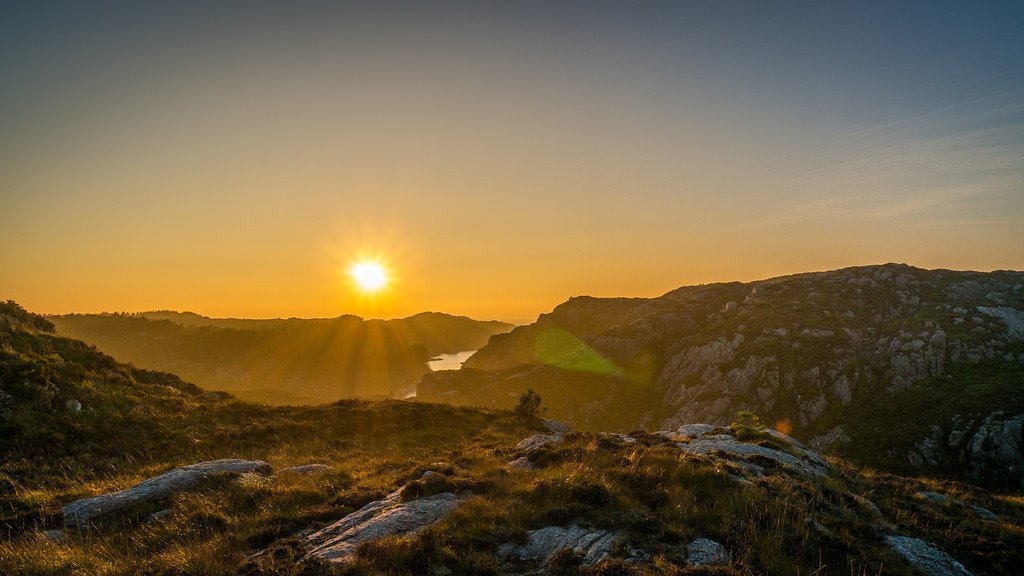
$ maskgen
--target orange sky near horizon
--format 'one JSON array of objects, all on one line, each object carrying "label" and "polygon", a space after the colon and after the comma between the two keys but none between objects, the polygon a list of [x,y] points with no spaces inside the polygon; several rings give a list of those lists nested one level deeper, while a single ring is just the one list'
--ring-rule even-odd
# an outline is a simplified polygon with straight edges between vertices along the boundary
[{"label": "orange sky near horizon", "polygon": [[[1010,3],[985,9],[928,12],[885,4],[782,6],[736,12],[723,3],[525,3],[444,5],[397,2],[236,10],[227,5],[99,8],[69,4],[63,12],[23,6],[0,18],[0,281],[0,295],[39,313],[182,310],[218,317],[402,317],[428,310],[525,324],[573,295],[653,297],[683,285],[762,278],[857,265],[899,262],[927,268],[1024,270],[1024,70],[1015,57],[1023,43],[1020,11]],[[375,297],[354,290],[347,269],[359,258],[381,259],[393,278]]]}]

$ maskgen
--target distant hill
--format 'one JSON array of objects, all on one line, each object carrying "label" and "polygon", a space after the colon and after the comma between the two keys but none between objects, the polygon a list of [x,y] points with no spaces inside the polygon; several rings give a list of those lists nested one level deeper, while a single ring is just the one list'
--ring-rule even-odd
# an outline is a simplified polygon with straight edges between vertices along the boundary
[{"label": "distant hill", "polygon": [[920,269],[904,265],[888,264],[790,276],[755,282],[683,287],[656,298],[572,298],[531,324],[495,338],[466,362],[462,371],[430,374],[420,383],[419,398],[462,404],[507,407],[529,386],[539,391],[551,415],[590,430],[670,429],[688,422],[728,423],[746,409],[818,448],[836,451],[860,462],[904,472],[948,473],[1022,488],[1024,480],[1024,273],[1008,271],[986,273]]},{"label": "distant hill", "polygon": [[210,318],[189,312],[158,311],[135,314],[73,314],[49,317],[59,333],[93,344],[101,350],[143,368],[174,373],[205,388],[229,391],[244,398],[276,404],[310,404],[354,397],[404,397],[414,392],[416,383],[429,369],[425,362],[438,354],[478,349],[493,335],[509,331],[513,325],[428,312],[397,320],[366,320],[349,315],[331,319],[284,319],[262,320]]},{"label": "distant hill", "polygon": [[57,335],[51,322],[9,301],[0,303],[0,436],[4,439],[0,455],[9,460],[26,459],[25,465],[39,458],[55,462],[65,457],[92,458],[97,465],[104,458],[138,458],[151,448],[151,443],[178,443],[187,437],[185,429],[198,422],[197,416],[222,403],[229,395],[208,393],[174,375],[144,370],[120,363],[85,343]]}]

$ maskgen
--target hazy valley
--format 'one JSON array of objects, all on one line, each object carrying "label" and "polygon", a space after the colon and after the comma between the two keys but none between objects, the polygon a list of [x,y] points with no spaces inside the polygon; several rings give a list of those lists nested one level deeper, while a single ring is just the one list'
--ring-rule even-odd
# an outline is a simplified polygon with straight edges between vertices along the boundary
[{"label": "hazy valley", "polygon": [[439,355],[481,348],[491,335],[512,330],[512,325],[494,321],[486,322],[437,313],[424,313],[398,320],[365,320],[355,316],[321,319],[246,320],[210,318],[191,313],[149,312],[136,314],[75,314],[49,317],[60,333],[97,346],[100,350],[142,368],[170,372],[208,389],[228,391],[242,398],[274,404],[300,404],[323,403],[346,398],[402,398],[414,394],[419,379],[428,372],[427,361]]}]

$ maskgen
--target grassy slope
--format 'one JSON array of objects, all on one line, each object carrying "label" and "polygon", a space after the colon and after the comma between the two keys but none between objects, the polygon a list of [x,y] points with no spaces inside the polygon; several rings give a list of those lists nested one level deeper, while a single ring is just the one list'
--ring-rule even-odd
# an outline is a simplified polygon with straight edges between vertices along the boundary
[{"label": "grassy slope", "polygon": [[[639,444],[629,445],[583,433],[538,458],[538,472],[509,471],[499,467],[503,451],[481,457],[470,470],[454,468],[452,484],[471,487],[478,494],[449,518],[425,530],[415,539],[389,538],[363,546],[357,562],[339,572],[348,575],[436,573],[453,574],[530,574],[527,567],[495,561],[493,550],[503,542],[524,540],[528,529],[573,523],[598,529],[621,530],[628,545],[651,552],[650,563],[632,567],[613,561],[580,570],[567,558],[548,574],[577,575],[772,574],[776,575],[847,574],[912,574],[912,570],[884,545],[870,509],[846,495],[851,493],[874,500],[897,533],[919,537],[937,543],[978,575],[1020,573],[1024,566],[1024,510],[1020,498],[992,496],[961,484],[911,480],[868,472],[840,463],[833,477],[819,485],[770,477],[746,486],[731,479],[720,461],[681,455],[673,446],[657,437],[636,433]],[[686,545],[696,537],[711,537],[723,543],[735,554],[733,566],[714,570],[685,568]],[[285,543],[276,550],[276,558],[250,563],[243,569],[246,574],[317,573],[317,567],[296,565],[291,560],[302,551]],[[984,522],[966,505],[923,503],[912,496],[918,490],[939,490],[968,504],[992,507],[1004,520],[999,524]]]},{"label": "grassy slope", "polygon": [[[840,496],[846,490],[874,499],[899,532],[937,542],[979,575],[1017,573],[1024,569],[1024,501],[1018,496],[996,496],[960,484],[913,481],[840,465],[840,472],[823,486],[767,480],[748,487],[733,481],[717,461],[685,456],[656,437],[642,435],[633,447],[582,434],[537,459],[542,469],[535,473],[509,471],[502,465],[515,456],[513,444],[539,426],[504,413],[421,403],[348,401],[315,408],[272,408],[209,395],[171,376],[135,370],[74,341],[52,336],[44,321],[8,305],[0,310],[3,341],[4,439],[0,475],[0,574],[126,574],[320,573],[325,567],[294,563],[301,550],[286,537],[302,529],[325,525],[398,487],[423,488],[416,481],[427,468],[446,472],[453,488],[469,488],[477,495],[453,516],[410,539],[389,538],[363,547],[357,563],[340,572],[352,574],[516,574],[526,568],[498,562],[491,553],[498,544],[523,538],[528,529],[571,522],[625,530],[629,541],[654,553],[650,566],[630,568],[611,562],[589,571],[598,574],[680,574],[687,541],[699,535],[719,539],[735,552],[736,565],[720,574],[907,574],[906,565],[881,544],[863,507]],[[65,544],[38,541],[35,531],[59,526],[59,507],[73,499],[123,488],[176,465],[218,457],[257,457],[279,467],[320,461],[336,468],[327,474],[233,481],[221,478],[166,502],[103,521],[87,532],[71,532]],[[946,492],[969,504],[990,508],[1004,519],[1000,524],[984,523],[967,508],[919,503],[910,495],[924,488]],[[175,513],[163,522],[142,526],[136,519],[166,506]],[[63,406],[69,396],[82,400],[83,412],[72,415]],[[274,552],[255,563],[244,558],[270,544]],[[569,561],[561,563],[562,574],[580,573]]]},{"label": "grassy slope", "polygon": [[[0,389],[3,393],[0,433],[4,439],[0,459],[0,574],[139,573],[169,569],[198,573],[222,573],[238,565],[247,552],[316,522],[336,519],[422,473],[422,466],[437,461],[471,461],[475,451],[513,443],[529,432],[529,426],[510,414],[414,403],[345,401],[321,407],[267,407],[207,393],[170,375],[140,370],[117,362],[80,342],[54,335],[48,322],[9,303],[0,305]],[[265,485],[218,485],[173,499],[170,505],[183,514],[155,529],[125,531],[128,518],[102,523],[98,530],[73,535],[70,545],[56,548],[34,541],[35,529],[60,527],[59,507],[74,499],[120,489],[178,465],[222,457],[263,458],[277,468],[316,462],[334,465],[337,471],[315,478],[294,478]],[[77,415],[65,409],[65,401],[77,398],[84,406]],[[141,508],[135,516],[153,511]]]}]

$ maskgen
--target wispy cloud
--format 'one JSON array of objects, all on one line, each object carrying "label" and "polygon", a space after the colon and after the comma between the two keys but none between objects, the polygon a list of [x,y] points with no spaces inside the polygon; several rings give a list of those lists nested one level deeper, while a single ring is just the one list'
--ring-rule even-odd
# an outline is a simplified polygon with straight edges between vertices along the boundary
[{"label": "wispy cloud", "polygon": [[798,176],[800,199],[772,223],[835,219],[930,221],[985,221],[996,209],[1000,219],[1024,219],[1024,89],[1007,90],[999,95],[964,102],[855,131],[838,141],[835,147],[821,152],[815,162],[816,167]]}]

